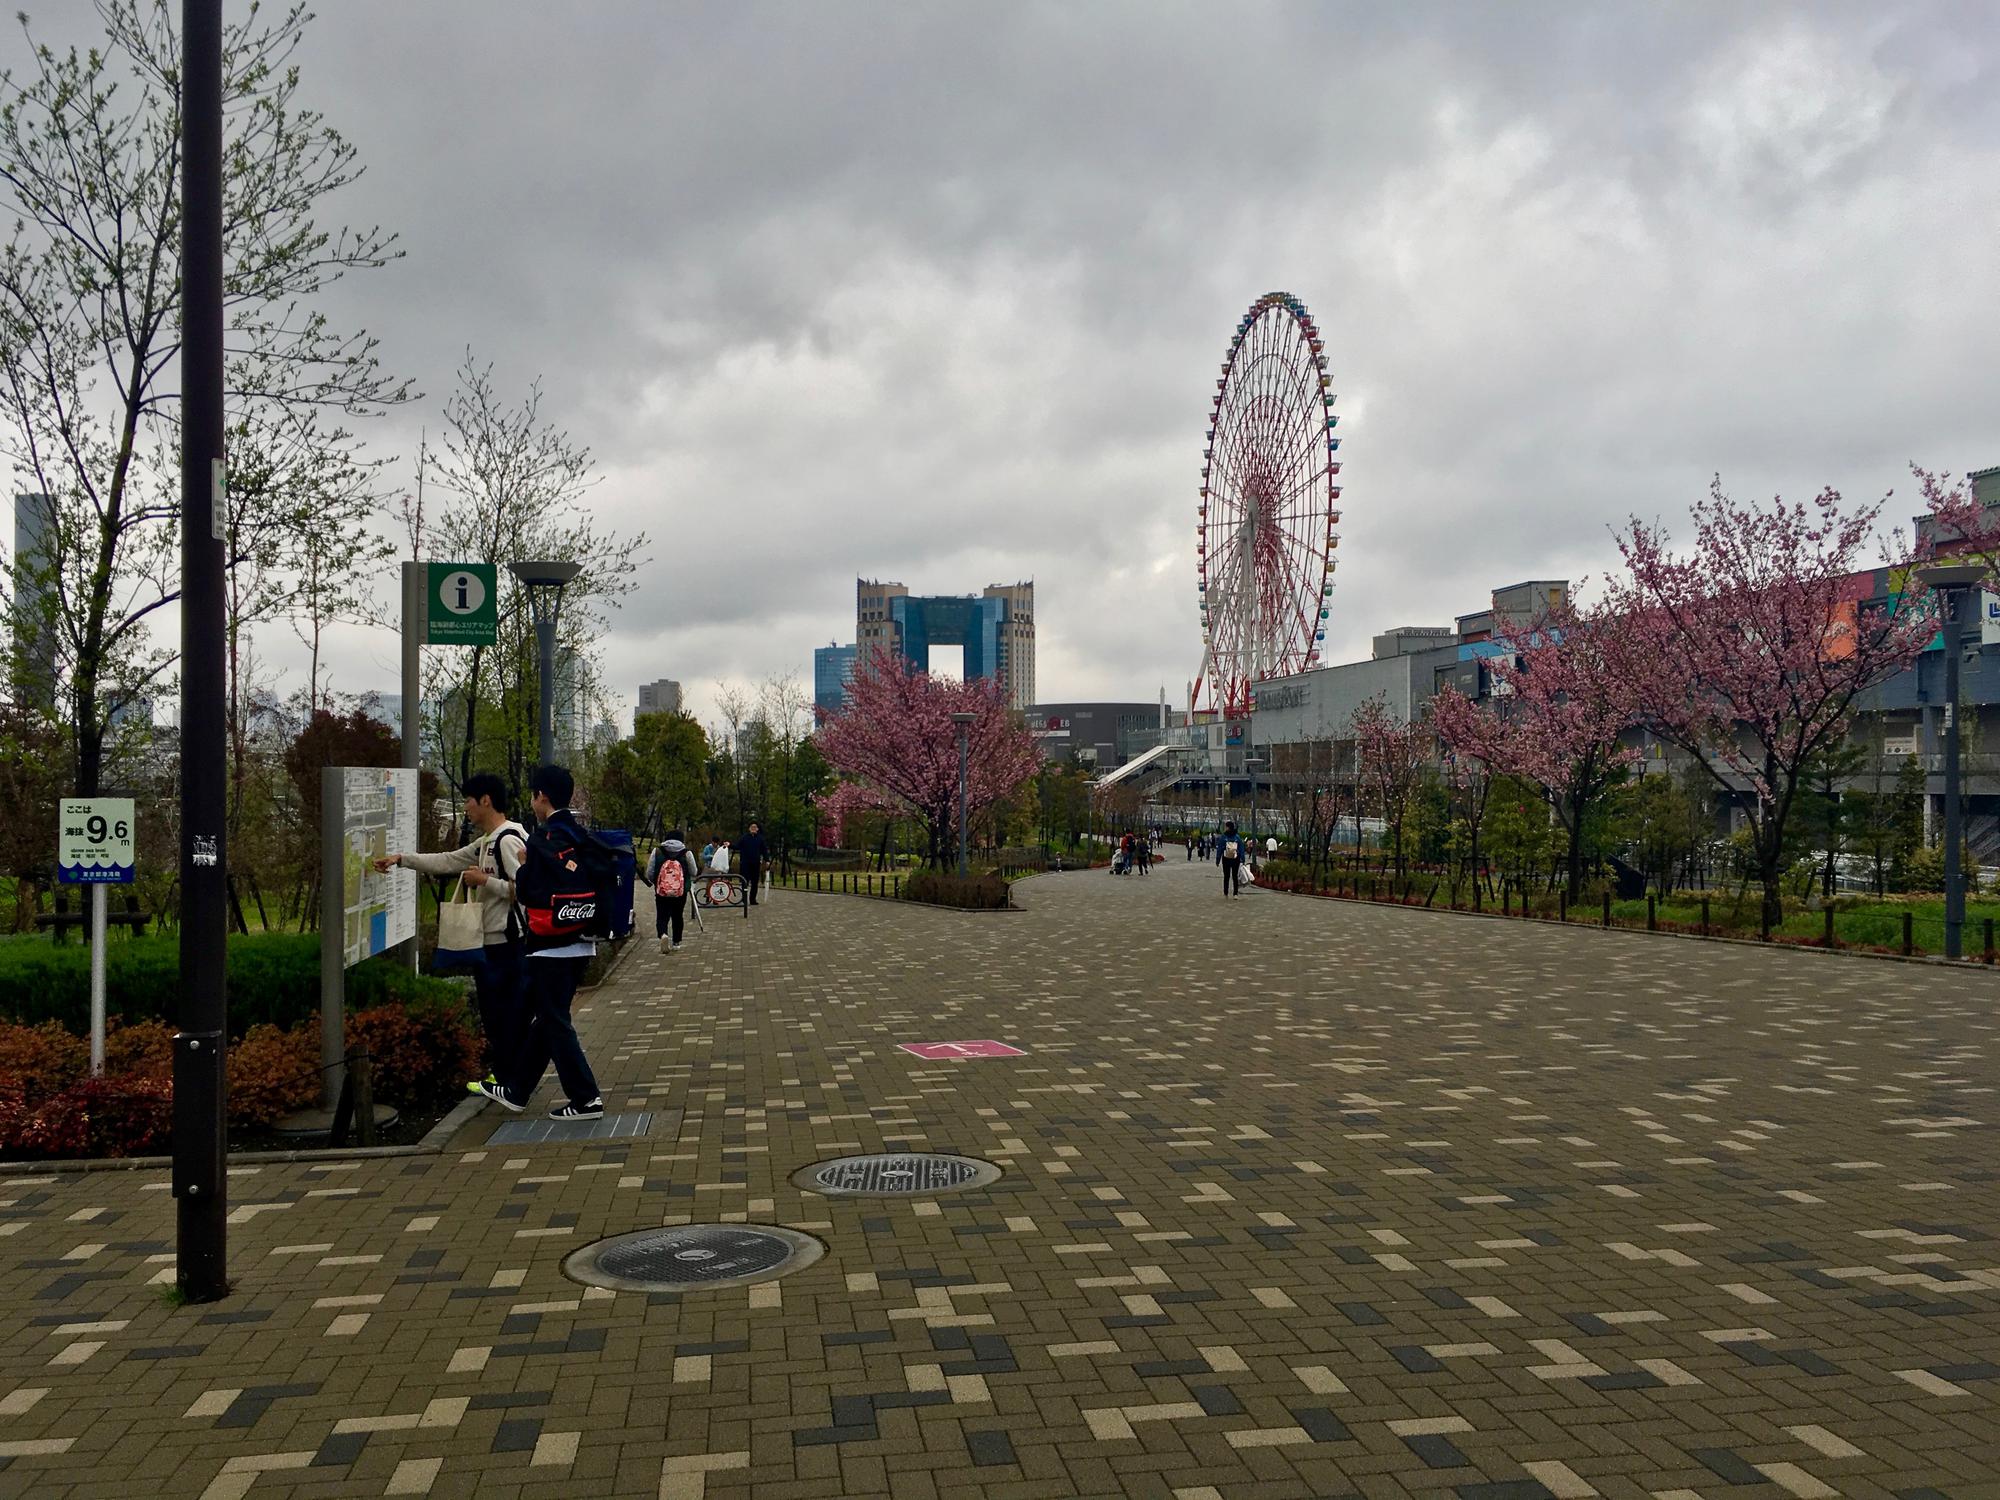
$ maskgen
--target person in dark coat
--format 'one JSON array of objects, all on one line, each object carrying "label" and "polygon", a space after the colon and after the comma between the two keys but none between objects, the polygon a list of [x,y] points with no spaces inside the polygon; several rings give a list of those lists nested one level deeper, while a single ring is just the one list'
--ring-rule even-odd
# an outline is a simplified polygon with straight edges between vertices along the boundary
[{"label": "person in dark coat", "polygon": [[766,856],[766,845],[758,822],[753,820],[749,823],[747,832],[736,846],[740,869],[745,883],[746,899],[750,905],[756,905],[758,889]]}]

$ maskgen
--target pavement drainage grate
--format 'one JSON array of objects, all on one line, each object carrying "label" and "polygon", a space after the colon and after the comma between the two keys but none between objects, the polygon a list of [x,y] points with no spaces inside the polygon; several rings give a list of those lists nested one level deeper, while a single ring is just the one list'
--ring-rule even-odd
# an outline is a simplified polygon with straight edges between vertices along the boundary
[{"label": "pavement drainage grate", "polygon": [[810,1235],[778,1226],[698,1224],[635,1231],[596,1242],[571,1254],[563,1263],[564,1273],[575,1282],[617,1290],[647,1292],[735,1286],[767,1281],[815,1263],[825,1251],[822,1243]]},{"label": "pavement drainage grate", "polygon": [[949,1154],[913,1153],[852,1156],[816,1163],[791,1175],[792,1184],[805,1190],[829,1196],[908,1197],[932,1195],[986,1186],[1001,1177],[1001,1169],[993,1163]]},{"label": "pavement drainage grate", "polygon": [[649,1111],[625,1114],[608,1114],[593,1120],[523,1120],[509,1121],[497,1127],[487,1142],[492,1145],[511,1145],[541,1143],[559,1143],[641,1137],[649,1132],[653,1117]]}]

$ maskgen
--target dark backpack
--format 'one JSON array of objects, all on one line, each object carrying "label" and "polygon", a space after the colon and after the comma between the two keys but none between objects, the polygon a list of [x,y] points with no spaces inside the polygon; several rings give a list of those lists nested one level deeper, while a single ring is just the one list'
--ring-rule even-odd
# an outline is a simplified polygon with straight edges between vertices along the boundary
[{"label": "dark backpack", "polygon": [[580,826],[566,812],[544,823],[530,836],[516,888],[530,946],[547,947],[578,940],[609,938],[615,883],[615,863],[612,849]]}]

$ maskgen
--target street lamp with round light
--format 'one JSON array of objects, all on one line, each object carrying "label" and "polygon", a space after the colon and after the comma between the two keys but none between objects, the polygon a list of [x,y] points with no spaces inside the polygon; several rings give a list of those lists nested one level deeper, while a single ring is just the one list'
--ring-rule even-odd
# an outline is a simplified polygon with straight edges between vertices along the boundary
[{"label": "street lamp with round light", "polygon": [[969,873],[967,830],[969,751],[969,729],[979,718],[978,713],[961,711],[949,714],[957,734],[959,753],[958,814],[958,872],[961,879],[967,878]]},{"label": "street lamp with round light", "polygon": [[554,683],[557,631],[562,589],[578,575],[582,567],[574,562],[551,561],[515,562],[508,566],[528,592],[531,615],[537,636],[539,661],[539,761],[543,766],[554,764]]}]

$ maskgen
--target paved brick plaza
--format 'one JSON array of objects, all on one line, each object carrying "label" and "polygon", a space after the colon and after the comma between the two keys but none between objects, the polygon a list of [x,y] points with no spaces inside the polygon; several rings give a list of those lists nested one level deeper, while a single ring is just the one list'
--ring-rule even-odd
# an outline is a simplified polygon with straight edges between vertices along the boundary
[{"label": "paved brick plaza", "polygon": [[[2000,1496],[2000,1167],[1993,1148],[1996,976],[1253,894],[1225,905],[1208,869],[1171,862],[1149,880],[1072,873],[1028,882],[1020,915],[974,916],[783,892],[750,923],[720,915],[677,957],[638,952],[588,1006],[585,1030],[613,1111],[654,1115],[642,1139],[490,1149],[491,1108],[444,1155],[249,1169],[232,1175],[234,1298],[175,1311],[150,1283],[171,1273],[172,1212],[164,1173],[16,1176],[0,1192],[0,1495],[81,1496],[834,1496],[1149,1497]],[[562,1256],[598,1236],[688,1219],[789,1223],[826,1241],[825,1258],[780,1282],[680,1297],[589,1291],[562,1277]],[[966,1152],[1005,1166],[995,1187],[918,1203],[817,1198],[786,1180],[816,1158],[912,1146]],[[1017,1059],[924,1062],[895,1043],[996,1037],[1027,1049]]]}]

